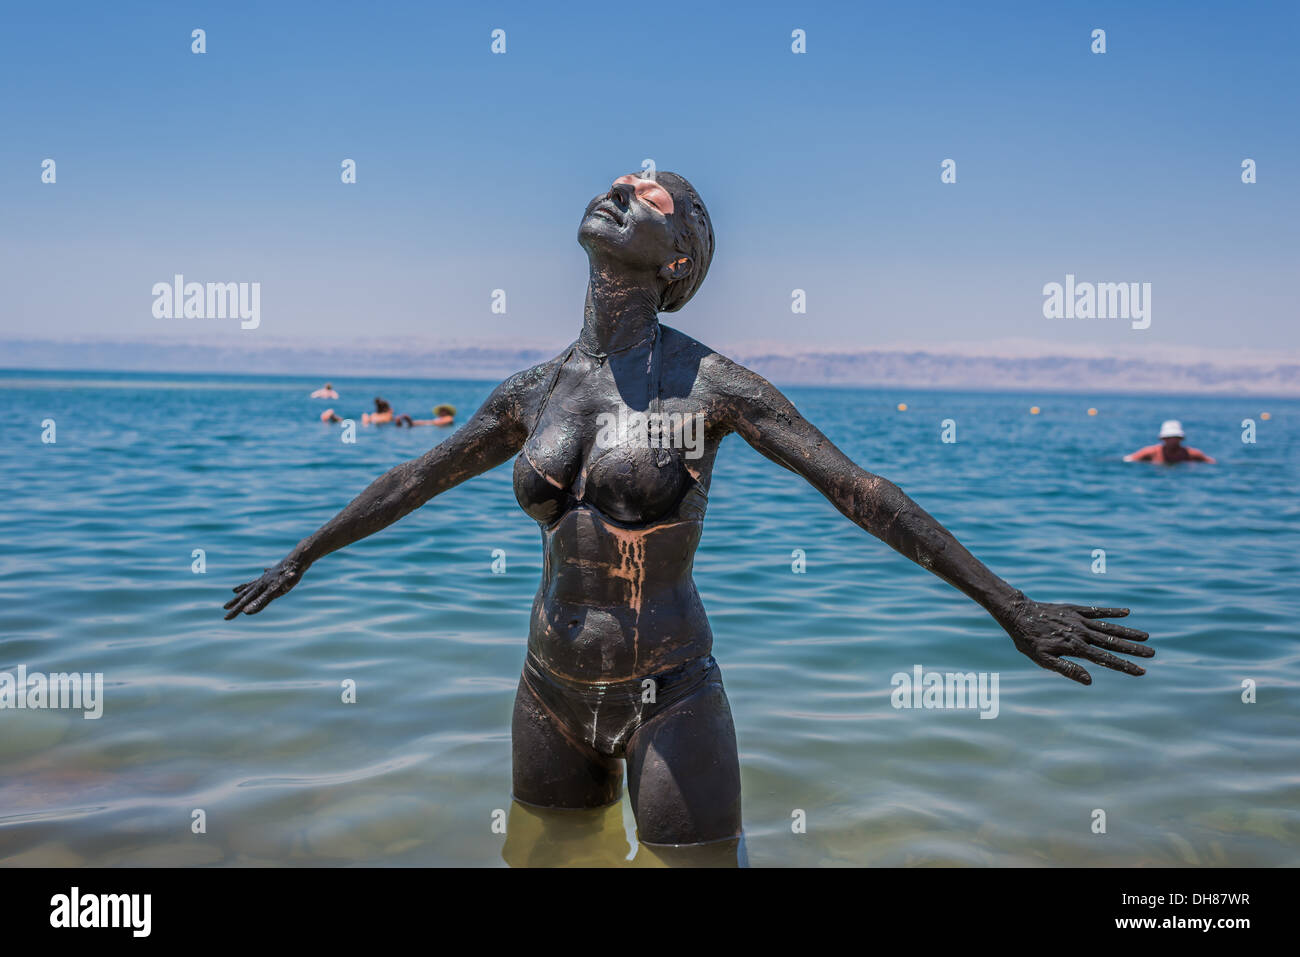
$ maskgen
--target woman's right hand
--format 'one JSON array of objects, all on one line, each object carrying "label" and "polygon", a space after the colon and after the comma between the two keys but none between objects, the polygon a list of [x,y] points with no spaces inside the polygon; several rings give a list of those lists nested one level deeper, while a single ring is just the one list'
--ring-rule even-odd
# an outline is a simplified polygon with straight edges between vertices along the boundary
[{"label": "woman's right hand", "polygon": [[232,619],[242,612],[250,615],[259,612],[274,599],[288,592],[299,582],[308,565],[290,556],[275,566],[266,570],[260,578],[234,587],[235,597],[223,606],[227,611],[225,620]]}]

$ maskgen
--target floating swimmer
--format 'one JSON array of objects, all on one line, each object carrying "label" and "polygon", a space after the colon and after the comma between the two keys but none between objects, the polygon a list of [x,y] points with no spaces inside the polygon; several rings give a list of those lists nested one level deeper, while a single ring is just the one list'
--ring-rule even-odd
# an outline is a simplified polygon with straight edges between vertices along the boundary
[{"label": "floating swimmer", "polygon": [[318,389],[311,393],[310,398],[317,399],[336,399],[340,396],[333,388],[331,383],[327,382],[322,388]]},{"label": "floating swimmer", "polygon": [[381,397],[375,397],[374,402],[376,411],[372,413],[362,413],[362,425],[376,425],[390,423],[394,418],[394,413],[391,405]]},{"label": "floating swimmer", "polygon": [[[1153,658],[1146,633],[1101,619],[1125,617],[1128,609],[1036,601],[996,575],[895,484],[856,465],[762,377],[658,320],[658,313],[679,311],[700,288],[714,253],[714,233],[703,201],[684,177],[662,171],[650,177],[623,175],[586,205],[577,236],[590,261],[581,334],[553,359],[505,379],[464,426],[423,455],[392,468],[258,579],[235,586],[225,618],[261,612],[325,556],[386,528],[443,493],[512,459],[513,486],[519,506],[540,526],[544,558],[512,722],[513,794],[517,802],[546,808],[597,809],[619,800],[625,768],[639,840],[652,846],[739,842],[741,830],[740,770],[733,719],[713,649],[713,635],[691,573],[717,457],[724,439],[734,432],[770,460],[812,485],[852,522],[978,603],[1032,663],[1086,686],[1093,677],[1071,657],[1136,677],[1145,671],[1122,655]],[[632,410],[655,422],[674,415],[704,422],[703,453],[690,458],[681,443],[602,438],[602,419]],[[807,528],[795,511],[778,507],[787,534]]]},{"label": "floating swimmer", "polygon": [[408,415],[400,415],[394,420],[394,424],[398,426],[404,425],[408,427],[421,426],[447,426],[453,424],[456,410],[454,406],[447,404],[441,404],[433,408],[432,413],[435,418],[424,420],[414,420]]},{"label": "floating swimmer", "polygon": [[1145,447],[1124,457],[1126,462],[1143,461],[1165,464],[1175,464],[1187,461],[1205,462],[1215,464],[1216,460],[1197,449],[1181,445],[1185,435],[1183,428],[1178,420],[1167,420],[1162,424],[1159,434],[1162,443]]}]

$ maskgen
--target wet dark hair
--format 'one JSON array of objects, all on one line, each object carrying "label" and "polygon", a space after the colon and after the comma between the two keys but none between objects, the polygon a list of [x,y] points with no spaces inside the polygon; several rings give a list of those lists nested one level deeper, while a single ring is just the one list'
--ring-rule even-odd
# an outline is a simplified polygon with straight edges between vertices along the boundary
[{"label": "wet dark hair", "polygon": [[675,224],[674,246],[678,251],[692,260],[693,266],[691,273],[685,278],[671,282],[665,290],[660,305],[661,312],[674,312],[682,308],[693,296],[702,284],[710,265],[714,249],[714,234],[708,211],[696,190],[685,178],[672,172],[658,171],[653,178],[672,195],[674,203],[673,219]]}]

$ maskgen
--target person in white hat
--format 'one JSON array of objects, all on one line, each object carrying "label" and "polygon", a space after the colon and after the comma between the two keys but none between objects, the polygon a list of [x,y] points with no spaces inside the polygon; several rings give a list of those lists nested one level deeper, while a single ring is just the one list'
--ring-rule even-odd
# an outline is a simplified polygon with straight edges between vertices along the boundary
[{"label": "person in white hat", "polygon": [[1177,420],[1165,420],[1160,429],[1159,436],[1161,443],[1145,447],[1124,457],[1124,461],[1147,461],[1165,464],[1174,464],[1186,461],[1196,461],[1214,463],[1216,460],[1197,449],[1181,445],[1185,435],[1181,423]]}]

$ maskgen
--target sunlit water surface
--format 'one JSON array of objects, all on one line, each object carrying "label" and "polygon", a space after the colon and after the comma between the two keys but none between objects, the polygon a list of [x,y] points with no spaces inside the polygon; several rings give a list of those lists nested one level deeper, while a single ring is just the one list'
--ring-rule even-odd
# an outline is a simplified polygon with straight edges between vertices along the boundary
[{"label": "sunlit water surface", "polygon": [[[1295,865],[1300,844],[1300,545],[1295,401],[792,388],[789,395],[855,461],[896,481],[998,573],[1037,598],[1132,606],[1131,624],[1151,632],[1158,655],[1140,680],[1092,666],[1094,686],[1080,687],[1032,665],[978,606],[851,524],[813,490],[730,436],[721,450],[696,571],[737,724],[751,865]],[[360,429],[352,446],[319,420],[304,379],[0,373],[0,670],[103,672],[104,716],[86,721],[77,711],[0,710],[0,862],[12,865],[658,864],[637,842],[628,806],[552,820],[511,806],[509,723],[540,562],[538,529],[515,504],[508,465],[445,494],[392,528],[318,563],[293,593],[257,617],[221,620],[228,590],[273,563],[384,470],[445,438],[446,430]],[[969,710],[899,710],[891,706],[891,676],[921,666],[927,671],[997,673],[1000,697],[996,720]],[[470,413],[488,394],[490,383],[338,380],[340,413],[359,416],[376,392],[417,415],[444,401]],[[1174,415],[1221,465],[1164,468],[1120,462]],[[956,420],[957,443],[940,442],[941,420]],[[1242,419],[1257,421],[1258,442],[1242,443]],[[55,420],[57,442],[42,444],[42,420]],[[356,682],[357,703],[341,702],[344,681]],[[206,833],[192,833],[194,810],[205,812]],[[1105,549],[1105,574],[1094,574],[1094,549]],[[205,551],[206,572],[192,571],[194,549]],[[1257,684],[1256,703],[1242,702],[1245,681]],[[496,549],[505,552],[505,574],[491,571]],[[796,549],[806,556],[806,573],[791,570]]]}]

